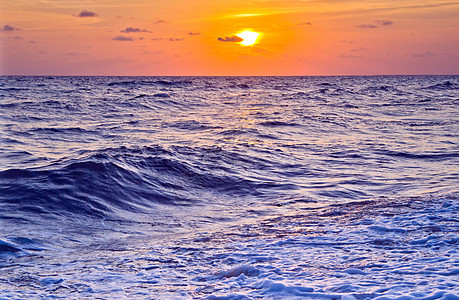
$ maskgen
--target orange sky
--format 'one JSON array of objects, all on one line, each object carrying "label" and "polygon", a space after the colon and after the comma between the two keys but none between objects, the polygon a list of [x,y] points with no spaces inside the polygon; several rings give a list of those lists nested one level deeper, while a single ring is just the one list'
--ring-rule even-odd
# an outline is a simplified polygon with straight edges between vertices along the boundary
[{"label": "orange sky", "polygon": [[[0,74],[71,75],[319,75],[424,74],[459,74],[459,2],[438,0],[413,1],[409,0],[367,0],[359,1],[323,0],[167,0],[0,0]],[[246,29],[262,33],[256,45],[244,47],[239,42],[223,41]]]}]

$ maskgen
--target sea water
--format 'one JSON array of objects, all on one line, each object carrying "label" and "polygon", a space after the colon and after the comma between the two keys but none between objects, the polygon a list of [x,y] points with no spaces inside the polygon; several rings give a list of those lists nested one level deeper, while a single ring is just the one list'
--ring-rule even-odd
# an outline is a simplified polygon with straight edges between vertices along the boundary
[{"label": "sea water", "polygon": [[459,299],[459,76],[285,77],[40,77],[2,76],[0,80],[0,299],[344,299]]}]

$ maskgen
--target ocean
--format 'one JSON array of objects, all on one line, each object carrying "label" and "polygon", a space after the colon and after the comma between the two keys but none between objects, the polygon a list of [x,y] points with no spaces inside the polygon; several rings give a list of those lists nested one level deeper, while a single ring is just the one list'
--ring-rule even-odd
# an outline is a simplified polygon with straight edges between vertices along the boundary
[{"label": "ocean", "polygon": [[404,299],[459,299],[459,76],[217,77],[96,77],[0,76],[0,299]]}]

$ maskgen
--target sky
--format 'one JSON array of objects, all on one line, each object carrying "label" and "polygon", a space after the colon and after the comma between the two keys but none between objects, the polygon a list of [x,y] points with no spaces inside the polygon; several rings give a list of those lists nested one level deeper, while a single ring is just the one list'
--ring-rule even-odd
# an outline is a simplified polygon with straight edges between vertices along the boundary
[{"label": "sky", "polygon": [[[0,75],[170,75],[174,76],[277,75],[369,75],[425,74],[459,74],[459,1],[441,0],[347,0],[125,0],[0,0]],[[244,46],[239,35],[243,30],[260,34],[254,44]]]}]

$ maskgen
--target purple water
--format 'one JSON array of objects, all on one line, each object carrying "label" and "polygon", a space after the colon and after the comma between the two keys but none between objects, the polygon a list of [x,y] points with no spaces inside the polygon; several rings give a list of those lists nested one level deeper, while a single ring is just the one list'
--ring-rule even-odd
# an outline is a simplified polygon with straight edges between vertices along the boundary
[{"label": "purple water", "polygon": [[458,211],[459,199],[459,76],[285,77],[38,77],[2,76],[0,82],[0,299],[47,298],[224,299],[459,299]]}]

